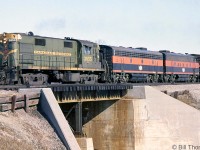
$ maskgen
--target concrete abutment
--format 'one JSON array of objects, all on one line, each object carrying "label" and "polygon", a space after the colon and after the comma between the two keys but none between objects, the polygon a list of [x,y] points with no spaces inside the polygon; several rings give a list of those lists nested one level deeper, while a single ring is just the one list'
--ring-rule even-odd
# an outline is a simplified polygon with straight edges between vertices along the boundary
[{"label": "concrete abutment", "polygon": [[176,147],[184,145],[192,145],[196,146],[200,145],[200,112],[192,107],[157,90],[149,86],[136,86],[131,90],[129,90],[127,94],[120,100],[116,101],[112,101],[96,102],[88,107],[92,111],[87,115],[91,118],[88,118],[89,121],[85,122],[83,126],[83,130],[86,134],[88,136],[93,138],[94,148],[99,150],[108,149],[127,150],[131,149],[140,150],[157,150],[155,149],[169,150],[176,146]]},{"label": "concrete abutment", "polygon": [[[114,150],[128,150],[132,149],[139,150],[158,150],[156,149],[168,150],[172,149],[174,145],[178,147],[181,145],[189,146],[187,145],[200,146],[200,112],[192,107],[173,98],[149,86],[135,86],[120,100],[110,100],[86,102],[82,102],[81,106],[82,110],[81,114],[78,109],[74,108],[74,118],[76,111],[82,115],[82,125],[83,123],[82,131],[87,138],[76,138],[82,149]],[[81,130],[79,120],[79,125],[74,127],[75,129]],[[51,99],[52,95],[47,92],[48,97]],[[56,105],[56,100],[54,100],[53,105]],[[41,107],[47,108],[47,104]],[[75,118],[73,122],[77,122]],[[53,122],[56,122],[55,118]]]}]

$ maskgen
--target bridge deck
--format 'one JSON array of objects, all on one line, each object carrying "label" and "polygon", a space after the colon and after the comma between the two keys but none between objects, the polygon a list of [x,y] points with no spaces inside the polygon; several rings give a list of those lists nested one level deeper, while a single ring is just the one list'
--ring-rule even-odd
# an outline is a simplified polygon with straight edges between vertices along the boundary
[{"label": "bridge deck", "polygon": [[[30,88],[39,90],[42,88],[51,88],[56,98],[59,103],[68,103],[77,102],[92,101],[111,100],[116,100],[120,99],[126,94],[128,89],[132,89],[133,88],[132,84],[50,84],[52,85],[38,86],[32,86],[29,88],[28,88],[24,86],[4,86],[3,89],[11,90],[22,89],[30,89]],[[1,90],[1,86],[0,88]]]}]

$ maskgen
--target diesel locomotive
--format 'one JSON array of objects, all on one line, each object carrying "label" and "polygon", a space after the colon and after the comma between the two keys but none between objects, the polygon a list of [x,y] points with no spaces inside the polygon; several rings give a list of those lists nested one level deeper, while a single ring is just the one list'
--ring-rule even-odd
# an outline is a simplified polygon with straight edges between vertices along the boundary
[{"label": "diesel locomotive", "polygon": [[1,66],[0,73],[0,84],[28,84],[32,85],[37,84],[37,85],[55,82],[72,83],[93,83],[97,82],[100,75],[104,73],[104,69],[102,69],[101,63],[99,60],[99,52],[100,48],[98,44],[92,42],[67,38],[61,39],[57,38],[45,37],[34,35],[31,31],[27,34],[23,33],[6,33],[0,34],[0,62]]},{"label": "diesel locomotive", "polygon": [[150,82],[157,82],[163,79],[163,57],[161,53],[152,51],[148,51],[147,49],[143,48],[131,48],[108,46],[104,45],[100,45],[101,52],[99,52],[103,54],[103,59],[107,62],[109,70],[108,72],[110,79],[114,82],[141,82],[145,81]]},{"label": "diesel locomotive", "polygon": [[150,51],[145,48],[139,47],[141,48],[131,48],[108,46],[104,45],[100,45],[100,48],[104,57],[102,58],[107,62],[109,70],[108,72],[110,80],[114,82],[172,82],[183,81],[192,82],[196,82],[199,77],[199,65],[194,56],[187,54],[181,54],[173,53],[169,51],[165,50],[155,51]]},{"label": "diesel locomotive", "polygon": [[179,54],[164,50],[158,51],[151,51],[141,47],[135,48],[129,47],[129,48],[104,45],[99,45],[96,43],[88,41],[69,38],[66,37],[62,39],[35,35],[31,32],[27,33],[6,33],[0,34],[0,84],[16,84],[39,85],[50,83],[75,83],[92,84],[100,82],[122,83],[127,82],[174,82],[179,81],[196,82],[199,78],[199,60],[195,55],[185,54]]}]

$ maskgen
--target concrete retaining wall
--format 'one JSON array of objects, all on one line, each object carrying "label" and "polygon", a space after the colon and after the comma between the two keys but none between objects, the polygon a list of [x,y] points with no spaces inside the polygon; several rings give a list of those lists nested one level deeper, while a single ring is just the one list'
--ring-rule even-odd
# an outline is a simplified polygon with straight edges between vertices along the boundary
[{"label": "concrete retaining wall", "polygon": [[75,139],[75,138],[68,123],[65,118],[51,89],[49,88],[35,88],[31,89],[20,89],[19,92],[22,93],[32,93],[30,92],[37,93],[41,93],[41,95],[39,104],[39,108],[40,110],[45,116],[49,121],[53,127],[56,131],[58,135],[67,149],[72,150],[80,150],[80,146],[81,148],[81,150],[94,150],[92,138],[85,138],[87,137],[79,138]]}]

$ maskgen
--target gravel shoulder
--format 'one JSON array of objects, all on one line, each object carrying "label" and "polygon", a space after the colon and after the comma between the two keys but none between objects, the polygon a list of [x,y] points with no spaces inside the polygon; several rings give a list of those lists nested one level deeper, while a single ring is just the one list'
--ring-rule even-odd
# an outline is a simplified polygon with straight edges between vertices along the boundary
[{"label": "gravel shoulder", "polygon": [[[14,114],[10,111],[4,112],[0,112],[0,149],[3,150],[3,149],[10,150],[45,150],[58,150],[56,149],[62,150],[66,150],[65,146],[62,143],[58,137],[54,130],[45,118],[38,112],[36,107],[32,107],[27,114],[23,109],[16,110]],[[14,92],[10,92],[0,91],[0,97],[7,95],[7,94],[12,95],[13,93]]]}]

